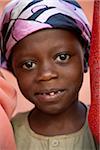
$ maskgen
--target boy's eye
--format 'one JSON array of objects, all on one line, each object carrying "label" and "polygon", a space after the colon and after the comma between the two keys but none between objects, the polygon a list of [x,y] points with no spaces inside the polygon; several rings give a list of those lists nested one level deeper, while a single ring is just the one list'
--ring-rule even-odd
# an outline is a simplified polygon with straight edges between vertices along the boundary
[{"label": "boy's eye", "polygon": [[36,63],[35,63],[31,60],[24,62],[22,66],[22,68],[26,69],[27,70],[31,70],[35,68],[36,67]]},{"label": "boy's eye", "polygon": [[56,62],[60,62],[65,63],[69,60],[71,56],[69,54],[65,53],[60,53],[62,54],[57,54],[56,59],[55,58]]}]

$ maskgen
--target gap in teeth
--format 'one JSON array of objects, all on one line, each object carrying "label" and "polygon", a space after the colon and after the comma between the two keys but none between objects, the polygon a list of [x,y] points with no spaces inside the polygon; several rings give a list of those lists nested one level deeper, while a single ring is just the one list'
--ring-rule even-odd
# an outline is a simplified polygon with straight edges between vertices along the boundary
[{"label": "gap in teeth", "polygon": [[58,91],[54,92],[46,93],[51,96],[52,96],[56,94],[60,94],[61,92],[62,91]]},{"label": "gap in teeth", "polygon": [[60,91],[55,91],[48,93],[41,93],[41,95],[47,95],[54,96],[55,94],[59,94],[63,91],[58,90]]}]

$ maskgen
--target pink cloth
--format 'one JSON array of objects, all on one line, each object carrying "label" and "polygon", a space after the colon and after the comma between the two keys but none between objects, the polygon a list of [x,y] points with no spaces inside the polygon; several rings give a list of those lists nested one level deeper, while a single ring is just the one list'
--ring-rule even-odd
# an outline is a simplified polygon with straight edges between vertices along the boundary
[{"label": "pink cloth", "polygon": [[14,88],[4,79],[0,76],[0,150],[16,150],[16,147],[14,139],[12,127],[10,123],[10,120],[12,116],[12,114],[15,108],[16,104],[16,92]]}]

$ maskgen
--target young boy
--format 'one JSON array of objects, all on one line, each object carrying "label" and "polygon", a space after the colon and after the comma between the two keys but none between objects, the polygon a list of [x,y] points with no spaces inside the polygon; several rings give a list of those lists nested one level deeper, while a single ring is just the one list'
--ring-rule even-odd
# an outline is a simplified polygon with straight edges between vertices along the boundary
[{"label": "young boy", "polygon": [[90,34],[90,28],[87,20],[80,6],[76,1],[60,0],[15,0],[8,6],[6,11],[3,17],[1,25],[1,39],[2,61],[2,65],[7,67],[14,74],[17,79],[19,87],[24,96],[31,102],[35,104],[35,108],[29,112],[19,114],[13,118],[12,123],[16,144],[18,150],[33,150],[31,149],[38,150],[94,150],[96,149],[94,141],[87,122],[88,109],[84,104],[79,101],[78,96],[83,80],[83,75],[87,70],[88,58],[89,54]]}]

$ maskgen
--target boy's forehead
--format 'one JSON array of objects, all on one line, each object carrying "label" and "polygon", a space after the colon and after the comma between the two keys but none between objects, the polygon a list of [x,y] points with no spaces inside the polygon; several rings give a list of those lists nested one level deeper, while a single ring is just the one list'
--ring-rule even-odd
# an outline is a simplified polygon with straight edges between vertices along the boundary
[{"label": "boy's forehead", "polygon": [[44,30],[38,31],[34,33],[34,32],[29,35],[23,39],[18,42],[13,48],[13,57],[14,55],[15,54],[23,56],[28,56],[26,55],[34,56],[34,54],[38,54],[43,53],[45,52],[49,54],[50,53],[52,54],[57,53],[63,50],[64,51],[68,51],[73,52],[79,49],[82,51],[82,47],[80,43],[75,34],[72,34],[74,33],[67,30],[59,29],[46,29]]},{"label": "boy's forehead", "polygon": [[[76,37],[77,39],[77,34],[73,31],[75,30],[69,30],[58,28],[50,28],[52,29],[49,28],[45,29],[39,30],[35,32],[32,32],[32,33],[28,35],[24,38],[21,40],[19,41],[23,41],[24,39],[28,39],[27,40],[32,38],[34,42],[34,39],[38,39],[37,40],[39,39],[40,41],[44,38],[46,38],[57,37],[53,40],[56,40],[58,38],[69,36],[70,39],[70,36]],[[45,36],[46,34],[46,37]]]}]

